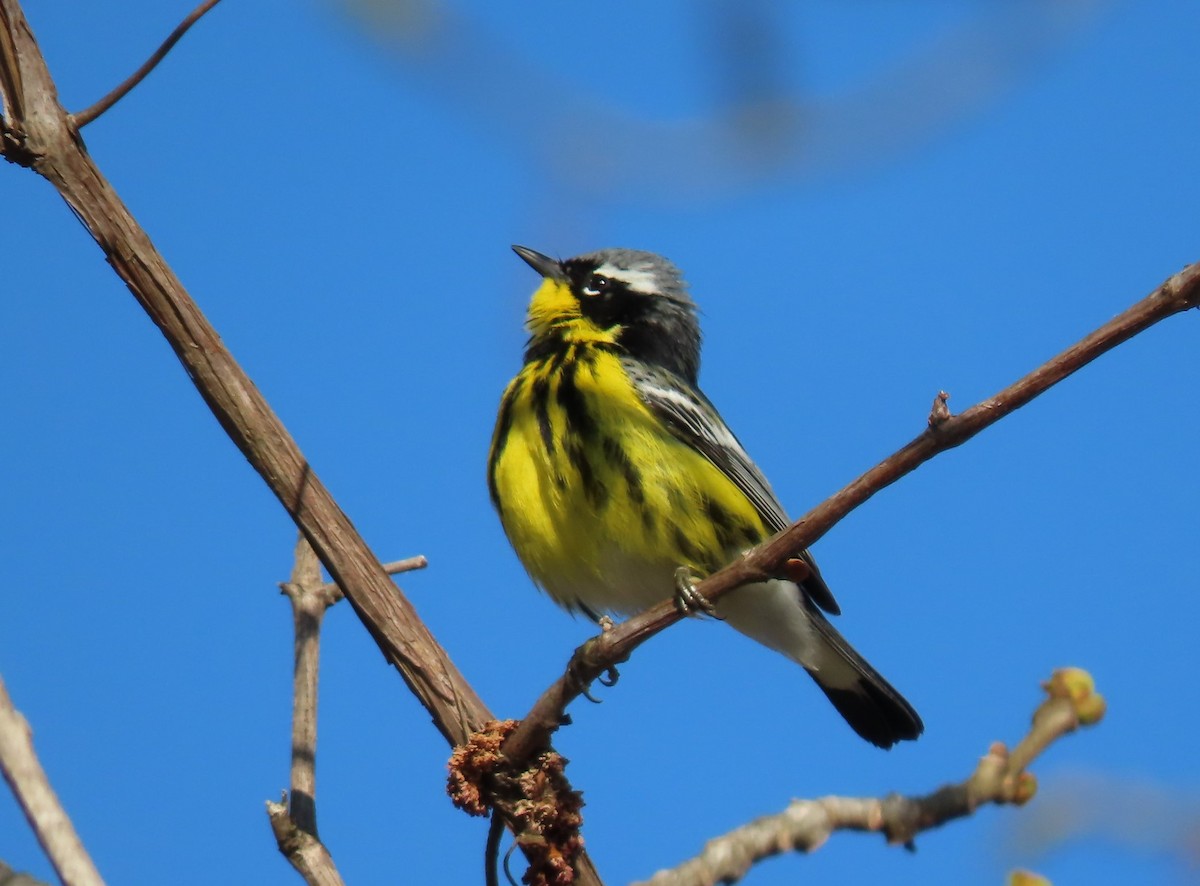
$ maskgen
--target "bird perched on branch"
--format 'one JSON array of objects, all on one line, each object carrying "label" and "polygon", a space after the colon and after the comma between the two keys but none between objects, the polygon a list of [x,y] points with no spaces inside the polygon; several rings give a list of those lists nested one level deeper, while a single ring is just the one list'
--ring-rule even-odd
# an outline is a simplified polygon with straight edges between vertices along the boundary
[{"label": "bird perched on branch", "polygon": [[[515,252],[544,278],[529,303],[524,366],[504,391],[490,449],[488,474],[490,495],[512,546],[534,581],[562,606],[598,619],[601,613],[633,614],[672,596],[703,606],[705,601],[691,589],[691,579],[713,573],[739,554],[790,524],[768,482],[698,386],[701,336],[695,308],[678,269],[661,255],[626,249],[608,249],[560,261],[518,245]],[[867,741],[884,748],[922,733],[923,723],[908,702],[857,653],[825,617],[841,611],[810,555],[804,550],[794,575],[739,587],[719,600],[714,613],[734,628],[802,665],[854,730]]]}]

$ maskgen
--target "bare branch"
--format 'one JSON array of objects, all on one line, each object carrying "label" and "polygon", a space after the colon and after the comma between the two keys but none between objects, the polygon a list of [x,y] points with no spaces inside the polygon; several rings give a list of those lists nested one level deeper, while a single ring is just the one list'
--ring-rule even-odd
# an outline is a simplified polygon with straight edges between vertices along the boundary
[{"label": "bare branch", "polygon": [[785,811],[759,819],[708,842],[700,855],[671,870],[660,871],[641,886],[710,886],[733,883],[741,879],[756,862],[788,852],[811,852],[821,847],[838,830],[881,832],[891,844],[910,846],[917,834],[970,814],[986,804],[1025,804],[1035,795],[1036,779],[1026,771],[1031,762],[1054,741],[1084,725],[1096,724],[1104,713],[1104,699],[1095,692],[1090,675],[1076,668],[1057,670],[1043,687],[1048,695],[1035,711],[1029,732],[1010,753],[1001,742],[993,743],[970,777],[960,783],[947,785],[926,796],[908,797],[894,794],[881,798],[830,797],[793,801]]},{"label": "bare branch", "polygon": [[14,707],[4,684],[0,679],[0,770],[22,809],[26,818],[60,879],[67,886],[103,886],[103,881],[51,786],[33,747],[31,730],[26,720]]},{"label": "bare branch", "polygon": [[[428,564],[427,558],[422,554],[411,557],[382,564],[383,571],[390,575],[395,575],[426,568]],[[338,585],[334,581],[323,585],[325,593],[332,595],[330,605],[342,599],[344,595]]]},{"label": "bare branch", "polygon": [[[164,335],[214,415],[297,524],[384,653],[451,743],[459,745],[494,718],[418,617],[409,602],[387,576],[255,386],[237,364],[212,327],[76,139],[78,118],[72,120],[57,101],[54,85],[17,0],[0,0],[0,90],[4,90],[1,150],[8,159],[33,167],[56,187],[103,250],[108,261]],[[792,553],[811,544],[853,508],[939,452],[958,445],[1104,351],[1168,315],[1195,306],[1200,272],[1194,266],[1165,285],[1159,292],[1016,385],[962,415],[946,419],[810,513],[796,525],[700,584],[698,590],[711,600],[747,582],[772,574]],[[650,636],[680,618],[672,603],[663,603],[577,650],[569,673],[545,694],[526,720],[504,745],[504,755],[516,763],[545,748],[566,703],[594,678]],[[589,863],[583,857],[576,882],[599,882]],[[496,802],[508,822],[515,820],[515,807]]]},{"label": "bare branch", "polygon": [[99,170],[76,141],[67,114],[54,97],[53,82],[17,0],[0,0],[0,24],[6,31],[0,43],[0,87],[15,82],[24,91],[5,107],[38,108],[37,114],[2,121],[7,131],[18,131],[26,145],[36,145],[36,160],[31,164],[56,187],[103,250],[108,261],[164,335],[213,414],[300,527],[389,660],[399,669],[413,692],[432,713],[440,731],[456,745],[493,717],[422,623],[403,594],[386,575],[354,527],[330,495],[284,427]]},{"label": "bare branch", "polygon": [[[0,88],[6,117],[0,121],[0,150],[9,160],[33,168],[53,184],[104,252],[106,259],[162,333],[215,417],[297,524],[389,662],[397,668],[411,692],[429,712],[436,727],[451,745],[459,745],[495,718],[426,627],[400,589],[391,581],[351,522],[308,463],[301,450],[158,251],[80,144],[75,123],[57,100],[54,83],[18,0],[0,0]],[[601,882],[587,855],[580,853],[574,873],[578,886],[593,886]],[[517,807],[506,799],[496,803],[507,824],[517,820]]]},{"label": "bare branch", "polygon": [[[310,886],[326,886],[342,882],[331,854],[321,841],[317,829],[315,776],[320,632],[325,612],[344,597],[336,583],[323,583],[319,558],[302,533],[296,544],[293,570],[289,581],[279,585],[291,603],[294,629],[294,669],[290,791],[284,794],[285,803],[268,802],[267,809],[279,850]],[[386,572],[394,574],[426,567],[428,561],[421,555],[383,565]]]},{"label": "bare branch", "polygon": [[390,575],[394,575],[426,568],[428,565],[428,559],[423,555],[415,555],[415,556],[396,561],[393,561],[383,564],[383,570]]},{"label": "bare branch", "polygon": [[291,769],[290,814],[299,830],[318,838],[315,801],[315,762],[317,731],[317,716],[320,630],[325,612],[337,599],[321,580],[319,560],[308,541],[301,535],[296,546],[295,563],[290,581],[282,584],[281,589],[291,602],[294,628],[294,670]]},{"label": "bare branch", "polygon": [[[938,395],[927,429],[910,443],[804,515],[799,521],[695,586],[710,602],[743,585],[781,574],[782,565],[797,552],[812,545],[856,507],[935,456],[961,444],[1108,351],[1161,320],[1200,305],[1200,262],[1184,268],[1151,294],[1046,363],[993,396],[954,417],[946,407],[944,392]],[[544,746],[562,721],[565,707],[608,668],[627,659],[640,644],[683,617],[673,601],[668,599],[589,640],[575,651],[563,676],[549,687],[505,743],[502,752],[513,762],[521,761]]]},{"label": "bare branch", "polygon": [[294,669],[291,750],[291,790],[284,793],[282,803],[267,802],[267,811],[279,850],[309,886],[342,886],[342,880],[331,854],[320,840],[317,829],[315,773],[320,631],[325,611],[343,597],[336,584],[322,582],[319,559],[302,533],[298,538],[290,580],[279,585],[291,604],[294,628]]},{"label": "bare branch", "polygon": [[268,802],[267,809],[272,828],[281,851],[309,886],[343,886],[343,882],[326,847],[313,835],[300,829],[290,814],[286,794],[280,803]]},{"label": "bare branch", "polygon": [[203,0],[171,33],[147,61],[125,80],[101,99],[89,107],[73,116],[76,127],[82,128],[102,115],[140,83],[158,64],[195,23],[220,2],[220,0]]}]

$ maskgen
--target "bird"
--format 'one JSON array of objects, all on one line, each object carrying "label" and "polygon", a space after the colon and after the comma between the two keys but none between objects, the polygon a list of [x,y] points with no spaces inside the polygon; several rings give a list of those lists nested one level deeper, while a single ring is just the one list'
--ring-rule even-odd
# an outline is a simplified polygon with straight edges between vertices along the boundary
[{"label": "bird", "polygon": [[[791,524],[766,478],[699,387],[701,336],[697,307],[677,266],[657,253],[611,247],[560,261],[521,245],[511,247],[542,278],[528,306],[523,366],[502,394],[488,456],[488,491],[508,540],[534,583],[565,609],[592,617],[629,616],[671,597],[686,600],[692,579],[713,573],[745,551]],[[721,597],[712,612],[731,627],[803,666],[856,734],[881,749],[919,736],[925,727],[914,709],[836,630],[827,617],[841,611],[809,551],[801,551],[799,572],[742,586]]]}]

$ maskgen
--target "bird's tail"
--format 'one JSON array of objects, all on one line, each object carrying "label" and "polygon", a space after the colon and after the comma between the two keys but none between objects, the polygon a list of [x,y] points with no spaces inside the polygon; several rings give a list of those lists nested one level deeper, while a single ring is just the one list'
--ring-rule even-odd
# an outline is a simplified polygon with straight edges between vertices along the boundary
[{"label": "bird's tail", "polygon": [[731,626],[764,644],[783,653],[803,666],[855,732],[868,742],[885,749],[899,741],[915,739],[924,731],[923,723],[914,709],[842,636],[808,598],[794,583],[776,580],[742,588],[726,596],[718,606],[718,612]]},{"label": "bird's tail", "polygon": [[904,697],[865,660],[840,634],[821,613],[814,610],[810,614],[819,643],[814,658],[816,666],[804,663],[805,668],[847,722],[862,738],[881,748],[889,748],[898,741],[915,739],[923,732],[924,726],[920,717]]}]

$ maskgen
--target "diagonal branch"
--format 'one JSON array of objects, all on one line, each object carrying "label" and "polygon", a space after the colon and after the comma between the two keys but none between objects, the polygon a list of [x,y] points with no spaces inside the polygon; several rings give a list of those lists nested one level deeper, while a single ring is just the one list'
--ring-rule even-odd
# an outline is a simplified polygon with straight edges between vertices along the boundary
[{"label": "diagonal branch", "polygon": [[107,111],[141,82],[161,61],[174,46],[195,23],[220,2],[220,0],[203,0],[170,34],[148,60],[124,81],[97,102],[73,116],[76,127],[81,128],[92,122]]},{"label": "diagonal branch", "polygon": [[98,243],[113,268],[162,333],[219,422],[299,526],[389,660],[399,669],[414,693],[434,715],[437,726],[452,744],[458,744],[492,716],[386,573],[313,470],[296,443],[113,189],[74,137],[68,116],[54,98],[53,82],[16,0],[0,0],[0,25],[5,25],[15,48],[14,58],[0,57],[0,71],[18,67],[25,108],[40,103],[40,114],[3,123],[20,129],[37,148],[35,169],[52,183]]},{"label": "diagonal branch", "polygon": [[[85,150],[69,115],[57,100],[55,85],[18,0],[0,0],[0,89],[15,91],[2,97],[6,117],[0,121],[0,152],[11,161],[32,167],[54,186],[101,248],[111,266],[162,333],[213,414],[306,537],[372,637],[451,745],[460,745],[494,717],[386,573],[360,535],[312,469],[292,437]],[[586,853],[576,859],[576,883],[590,886],[601,882]],[[518,819],[515,804],[497,803],[507,823]]]},{"label": "diagonal branch", "polygon": [[14,707],[2,680],[0,680],[0,772],[8,783],[34,833],[62,882],[68,886],[103,886],[103,881],[51,786],[33,747],[31,730],[27,721]]},{"label": "diagonal branch", "polygon": [[[695,586],[711,603],[740,586],[778,574],[785,561],[817,541],[852,510],[938,454],[958,446],[1116,346],[1167,317],[1200,306],[1200,262],[1187,267],[1163,283],[1155,291],[1066,350],[1000,392],[956,416],[949,415],[944,392],[936,398],[927,429],[917,438],[804,515],[793,525]],[[608,668],[627,659],[639,645],[683,617],[673,601],[667,600],[596,636],[575,651],[563,676],[545,691],[521,724],[506,740],[502,752],[512,762],[522,761],[545,746],[561,722],[565,707]]]},{"label": "diagonal branch", "polygon": [[1074,667],[1057,670],[1043,686],[1048,696],[1035,711],[1029,732],[1010,753],[1002,743],[994,742],[967,780],[943,787],[928,795],[911,797],[893,794],[880,798],[829,797],[794,801],[781,813],[761,818],[708,842],[701,854],[673,869],[660,871],[640,886],[711,886],[736,883],[757,862],[788,852],[810,852],[819,849],[834,832],[846,830],[882,833],[890,843],[911,847],[915,835],[972,814],[981,806],[992,804],[1024,805],[1036,793],[1036,779],[1026,769],[1051,743],[1083,726],[1092,725],[1102,718],[1106,706],[1087,673]]}]

